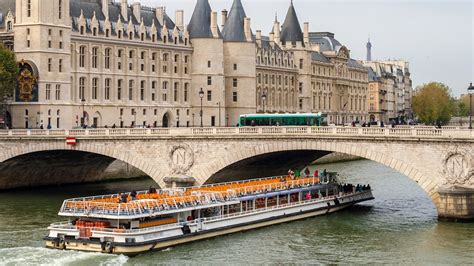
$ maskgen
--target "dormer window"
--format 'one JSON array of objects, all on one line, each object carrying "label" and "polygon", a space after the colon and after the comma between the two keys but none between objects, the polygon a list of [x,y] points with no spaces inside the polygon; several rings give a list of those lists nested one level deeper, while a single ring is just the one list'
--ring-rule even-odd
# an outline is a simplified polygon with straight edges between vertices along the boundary
[{"label": "dormer window", "polygon": [[141,41],[144,41],[145,39],[145,34],[143,33],[141,33]]},{"label": "dormer window", "polygon": [[7,31],[10,32],[11,32],[13,28],[13,24],[12,21],[8,21],[7,24]]},{"label": "dormer window", "polygon": [[97,28],[94,27],[93,30],[93,36],[97,36]]},{"label": "dormer window", "polygon": [[122,37],[122,32],[120,29],[118,32],[118,38],[121,39]]},{"label": "dormer window", "polygon": [[84,35],[84,26],[81,26],[80,29],[80,34],[83,35]]},{"label": "dormer window", "polygon": [[132,40],[133,38],[133,32],[129,32],[129,40]]}]

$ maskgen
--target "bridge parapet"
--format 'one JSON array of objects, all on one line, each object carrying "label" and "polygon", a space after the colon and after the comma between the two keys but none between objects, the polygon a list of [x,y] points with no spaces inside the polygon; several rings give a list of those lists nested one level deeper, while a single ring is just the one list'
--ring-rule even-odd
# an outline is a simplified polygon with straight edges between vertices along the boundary
[{"label": "bridge parapet", "polygon": [[36,129],[8,130],[0,130],[0,138],[17,137],[25,136],[40,137],[83,136],[185,136],[242,135],[317,135],[340,136],[374,136],[420,138],[456,138],[467,139],[474,138],[474,130],[458,128],[446,128],[440,129],[425,127],[378,128],[344,127],[252,127],[230,128],[217,128],[144,128],[86,129],[56,130],[40,130]]}]

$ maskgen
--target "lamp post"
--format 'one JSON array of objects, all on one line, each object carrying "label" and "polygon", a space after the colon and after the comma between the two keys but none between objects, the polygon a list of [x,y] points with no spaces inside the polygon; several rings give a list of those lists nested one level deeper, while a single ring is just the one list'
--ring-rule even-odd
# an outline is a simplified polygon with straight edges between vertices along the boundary
[{"label": "lamp post", "polygon": [[265,93],[261,96],[262,99],[263,113],[265,113],[265,107],[267,96]]},{"label": "lamp post", "polygon": [[219,127],[221,127],[221,103],[219,102],[217,103],[218,107],[218,113],[219,123]]},{"label": "lamp post", "polygon": [[202,87],[199,92],[200,102],[200,126],[202,129],[203,125],[203,102],[204,92]]},{"label": "lamp post", "polygon": [[81,128],[84,128],[85,124],[85,102],[86,102],[85,98],[83,98],[81,99],[82,107],[82,115]]},{"label": "lamp post", "polygon": [[474,88],[471,81],[469,88],[468,86],[469,100],[470,102],[469,107],[469,128],[470,130],[474,129],[472,127],[472,92],[470,91],[474,91]]}]

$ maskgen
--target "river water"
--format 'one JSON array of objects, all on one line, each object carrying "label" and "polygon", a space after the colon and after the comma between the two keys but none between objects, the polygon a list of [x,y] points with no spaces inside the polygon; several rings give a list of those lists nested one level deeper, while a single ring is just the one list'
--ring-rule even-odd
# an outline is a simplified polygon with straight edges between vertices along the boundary
[{"label": "river water", "polygon": [[474,264],[474,224],[458,224],[437,222],[436,209],[426,194],[410,179],[382,165],[369,161],[356,161],[345,163],[323,165],[330,171],[338,171],[350,183],[369,183],[374,190],[375,200],[335,214],[313,218],[188,244],[161,251],[151,252],[132,258],[121,256],[44,249],[41,238],[47,234],[46,227],[52,222],[62,219],[56,216],[63,199],[78,196],[99,194],[136,189],[146,189],[153,183],[149,180],[142,180],[50,188],[0,193],[0,264],[15,265],[36,264],[53,265],[99,265],[174,264],[288,264],[340,263],[439,264]]}]

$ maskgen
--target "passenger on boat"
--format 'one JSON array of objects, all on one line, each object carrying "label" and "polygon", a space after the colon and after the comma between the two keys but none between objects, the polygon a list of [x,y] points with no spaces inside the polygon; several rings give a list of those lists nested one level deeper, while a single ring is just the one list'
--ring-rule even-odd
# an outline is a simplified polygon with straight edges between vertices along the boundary
[{"label": "passenger on boat", "polygon": [[307,200],[311,200],[312,198],[312,196],[310,192],[308,191],[305,196],[306,201]]},{"label": "passenger on boat", "polygon": [[305,173],[305,177],[310,177],[310,171],[308,167],[307,167],[304,172]]},{"label": "passenger on boat", "polygon": [[127,203],[128,201],[128,195],[126,193],[122,193],[124,194],[121,194],[120,203]]},{"label": "passenger on boat", "polygon": [[295,173],[295,177],[301,177],[301,173],[299,169],[296,169]]},{"label": "passenger on boat", "polygon": [[131,200],[133,201],[137,200],[137,192],[136,191],[132,191],[130,195],[131,196]]},{"label": "passenger on boat", "polygon": [[148,193],[151,194],[156,194],[157,192],[156,187],[155,189],[152,185],[149,189]]},{"label": "passenger on boat", "polygon": [[319,171],[317,170],[314,171],[314,176],[315,178],[319,177]]}]

